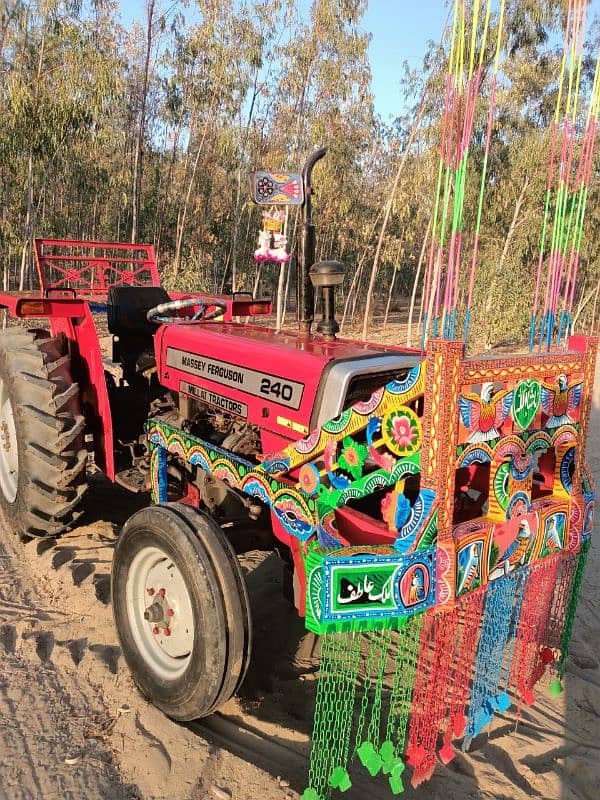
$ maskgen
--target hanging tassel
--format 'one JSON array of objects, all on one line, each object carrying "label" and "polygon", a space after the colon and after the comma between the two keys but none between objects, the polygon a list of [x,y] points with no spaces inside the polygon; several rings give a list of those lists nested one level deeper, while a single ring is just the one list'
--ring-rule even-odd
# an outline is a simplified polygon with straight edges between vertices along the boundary
[{"label": "hanging tassel", "polygon": [[560,642],[560,657],[556,666],[557,678],[550,684],[550,692],[554,695],[558,695],[563,691],[562,682],[566,668],[566,660],[568,655],[572,634],[573,625],[580,594],[582,582],[591,542],[590,540],[582,543],[581,549],[576,558],[576,563],[573,569],[573,576],[569,592],[568,600],[565,604],[565,613]]},{"label": "hanging tassel", "polygon": [[[402,778],[405,766],[402,756],[412,704],[413,682],[417,666],[423,613],[406,619],[397,631],[383,629],[366,633],[334,633],[323,636],[309,772],[309,787],[302,796],[302,800],[324,800],[330,796],[332,788],[344,792],[352,786],[349,771],[350,763],[355,758],[372,777],[380,773],[387,775],[392,793],[399,794],[404,790]],[[393,665],[391,691],[387,690],[386,682],[390,661]],[[357,697],[357,687],[360,682],[361,690]]]},{"label": "hanging tassel", "polygon": [[446,764],[452,760],[455,754],[451,741],[464,735],[467,718],[465,713],[470,694],[471,681],[473,674],[484,601],[486,593],[486,586],[462,596],[457,603],[457,610],[459,621],[458,631],[459,635],[456,640],[456,650],[454,658],[450,685],[451,689],[449,716],[442,747],[439,752],[442,762]]},{"label": "hanging tassel", "polygon": [[442,729],[448,708],[447,701],[452,673],[453,648],[458,624],[458,614],[455,606],[453,609],[434,613],[426,613],[422,630],[418,664],[413,697],[413,707],[406,753],[408,761],[414,769],[411,781],[414,788],[431,777],[436,764],[436,747],[438,736]]},{"label": "hanging tassel", "polygon": [[424,615],[420,614],[410,618],[402,632],[402,638],[398,641],[394,669],[394,676],[390,699],[390,704],[385,736],[385,740],[380,750],[383,761],[383,771],[388,777],[390,788],[394,794],[400,794],[404,789],[402,776],[406,766],[402,758],[404,751],[408,726],[412,705],[412,695],[418,658],[421,629]]},{"label": "hanging tassel", "polygon": [[[370,644],[361,704],[361,711],[355,739],[355,752],[363,765],[372,777],[376,777],[383,765],[383,759],[379,753],[380,746],[383,685],[386,664],[392,642],[390,631],[376,632],[370,636]],[[363,734],[367,711],[371,711],[366,738],[363,742]]]},{"label": "hanging tassel", "polygon": [[355,632],[325,634],[322,640],[320,670],[317,692],[309,771],[309,786],[302,795],[302,800],[324,800],[329,797],[332,789],[338,789],[343,792],[350,788],[351,783],[347,768],[356,691],[357,675],[359,671],[363,635]]},{"label": "hanging tassel", "polygon": [[508,697],[500,693],[499,689],[505,657],[517,591],[520,586],[520,573],[511,573],[492,582],[487,588],[485,603],[468,714],[463,749],[468,750],[472,739],[492,720],[494,713],[498,710],[506,710]]},{"label": "hanging tassel", "polygon": [[551,659],[547,648],[542,647],[545,637],[559,561],[562,556],[558,555],[543,560],[532,565],[526,582],[519,623],[517,627],[513,662],[510,683],[518,690],[521,701],[531,706],[535,701],[533,688],[544,673],[547,665]]}]

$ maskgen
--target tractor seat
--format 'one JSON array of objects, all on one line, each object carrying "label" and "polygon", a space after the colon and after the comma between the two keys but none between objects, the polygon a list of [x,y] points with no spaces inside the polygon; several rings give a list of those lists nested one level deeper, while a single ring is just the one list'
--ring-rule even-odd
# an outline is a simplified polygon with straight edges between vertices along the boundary
[{"label": "tractor seat", "polygon": [[158,305],[169,301],[170,297],[164,288],[159,286],[110,286],[108,293],[107,316],[108,330],[114,335],[121,337],[135,336],[152,337],[157,329],[157,324],[147,321],[147,314],[149,310]]},{"label": "tractor seat", "polygon": [[153,337],[158,328],[156,324],[147,320],[147,314],[150,309],[162,303],[168,302],[170,298],[165,289],[159,286],[111,286],[108,293],[107,318],[108,328],[113,337],[113,362],[122,364],[125,378],[131,383],[137,375],[153,368],[155,364]]}]

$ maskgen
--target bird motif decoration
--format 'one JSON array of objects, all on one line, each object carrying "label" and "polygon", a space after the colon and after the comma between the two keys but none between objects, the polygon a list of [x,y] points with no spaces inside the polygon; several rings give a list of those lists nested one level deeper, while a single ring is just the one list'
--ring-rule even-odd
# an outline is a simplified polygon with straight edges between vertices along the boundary
[{"label": "bird motif decoration", "polygon": [[494,393],[494,383],[486,382],[481,385],[481,394],[471,393],[459,396],[459,408],[463,425],[471,431],[468,439],[468,443],[477,443],[489,441],[500,436],[499,428],[509,415],[513,399],[513,390],[504,390]]},{"label": "bird motif decoration", "polygon": [[474,583],[479,576],[480,558],[480,552],[478,543],[476,542],[469,546],[469,550],[466,562],[463,568],[461,564],[459,581],[457,589],[457,596],[473,588]]},{"label": "bird motif decoration", "polygon": [[532,532],[528,521],[524,518],[520,523],[516,538],[500,557],[496,565],[496,568],[502,569],[506,576],[516,567],[523,566],[526,562],[532,535]]},{"label": "bird motif decoration", "polygon": [[571,424],[575,421],[571,416],[580,403],[582,390],[582,381],[577,381],[569,384],[566,375],[561,374],[557,377],[555,386],[546,383],[542,383],[541,393],[542,405],[544,412],[549,418],[546,424],[546,428],[555,428],[565,424]]},{"label": "bird motif decoration", "polygon": [[562,543],[557,523],[557,516],[553,516],[548,520],[545,538],[545,545],[551,554],[560,551],[562,548]]}]

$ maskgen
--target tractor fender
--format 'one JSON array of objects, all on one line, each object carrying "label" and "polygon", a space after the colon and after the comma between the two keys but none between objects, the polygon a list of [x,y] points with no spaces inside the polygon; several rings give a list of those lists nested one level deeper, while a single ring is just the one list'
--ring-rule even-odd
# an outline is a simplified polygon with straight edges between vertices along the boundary
[{"label": "tractor fender", "polygon": [[52,335],[64,334],[69,344],[73,379],[79,383],[82,409],[86,419],[86,432],[93,434],[95,463],[107,476],[113,482],[115,473],[112,420],[102,354],[95,324],[87,301],[65,301],[71,306],[76,303],[79,307],[77,317],[70,313],[76,309],[69,309],[69,315],[61,315],[59,310],[48,318]]},{"label": "tractor fender", "polygon": [[88,303],[82,298],[23,296],[0,292],[0,308],[6,309],[11,316],[24,319],[42,321],[49,327],[52,336],[64,335],[68,344],[72,379],[79,384],[81,404],[86,421],[86,432],[93,434],[95,462],[105,473],[110,480],[114,481],[115,473],[112,420],[102,355],[97,331]]}]

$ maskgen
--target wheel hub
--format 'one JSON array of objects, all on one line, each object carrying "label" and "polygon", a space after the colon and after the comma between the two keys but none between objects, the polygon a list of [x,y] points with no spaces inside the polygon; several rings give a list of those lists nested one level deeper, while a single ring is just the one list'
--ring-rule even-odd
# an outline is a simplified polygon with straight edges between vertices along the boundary
[{"label": "wheel hub", "polygon": [[157,635],[162,631],[163,636],[171,636],[171,624],[175,615],[174,609],[170,607],[166,597],[166,591],[163,587],[157,593],[152,586],[147,589],[147,594],[151,597],[155,596],[154,600],[145,610],[143,615],[145,620],[152,624],[152,631],[153,635]]},{"label": "wheel hub", "polygon": [[128,611],[134,635],[141,653],[152,668],[165,677],[172,678],[184,670],[190,660],[194,639],[194,622],[190,596],[181,572],[167,554],[155,547],[142,548],[132,561],[127,583]]}]

